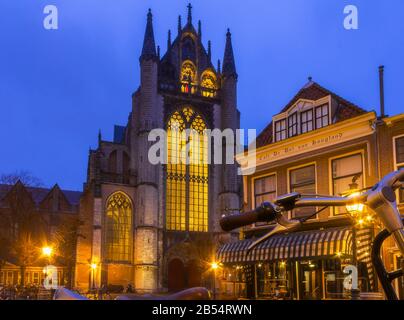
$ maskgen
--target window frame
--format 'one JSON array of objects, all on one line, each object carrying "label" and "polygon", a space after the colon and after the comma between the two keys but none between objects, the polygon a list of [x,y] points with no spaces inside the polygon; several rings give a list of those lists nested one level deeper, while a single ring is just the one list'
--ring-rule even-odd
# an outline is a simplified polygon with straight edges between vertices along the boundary
[{"label": "window frame", "polygon": [[[134,256],[133,247],[133,242],[134,220],[134,200],[130,197],[128,193],[122,190],[115,190],[109,194],[104,203],[103,218],[104,222],[103,233],[103,248],[102,253],[104,258],[106,262],[110,263],[123,264],[130,264],[132,261]],[[107,220],[108,210],[108,206],[113,197],[118,194],[122,194],[130,204],[130,212],[129,235],[128,254],[127,259],[119,260],[120,259],[115,259],[109,255],[108,241],[109,239],[107,234],[109,226]],[[112,236],[113,240],[118,236]],[[118,238],[122,238],[122,235],[119,235]],[[111,230],[114,230],[113,225]],[[122,251],[120,254],[122,255]]]},{"label": "window frame", "polygon": [[[315,107],[314,111],[315,129],[320,129],[326,127],[330,125],[330,116],[329,103],[325,103],[323,104]],[[321,115],[319,118],[317,115],[317,110],[321,109]],[[318,126],[317,124],[317,120],[318,120],[321,119],[321,126]],[[324,107],[326,107],[327,113],[328,114],[323,114]],[[327,119],[327,123],[325,126],[324,123],[324,119]]]},{"label": "window frame", "polygon": [[[287,134],[288,138],[294,137],[298,135],[299,134],[298,125],[298,115],[297,111],[288,116],[287,119]],[[294,119],[295,122],[292,122],[291,124],[291,119]]]},{"label": "window frame", "polygon": [[[398,162],[397,155],[397,140],[402,139],[404,139],[404,134],[396,136],[393,137],[393,154],[394,166],[395,170],[400,170],[398,169],[404,168],[404,162]],[[404,204],[404,191],[397,190],[397,195],[398,203],[400,204]],[[400,193],[403,192],[403,194]]]},{"label": "window frame", "polygon": [[[277,182],[278,184],[277,174],[276,172],[272,172],[264,175],[256,176],[258,177],[253,177],[252,182],[252,200],[253,208],[255,208],[257,207],[256,198],[259,196],[270,194],[275,194],[275,197],[277,197],[278,193]],[[257,194],[256,194],[255,190],[255,186],[256,180],[260,180],[263,179],[268,178],[270,177],[274,177],[275,181],[275,191],[268,192]]]},{"label": "window frame", "polygon": [[[301,134],[304,134],[310,132],[314,130],[314,109],[312,108],[301,112],[300,115],[300,129]],[[308,114],[310,113],[311,115],[311,120],[305,121],[303,121],[303,116],[304,114]],[[311,130],[309,130],[303,131],[303,129],[306,124],[307,127],[310,122],[311,124]]]},{"label": "window frame", "polygon": [[[329,176],[330,194],[334,195],[334,188],[333,167],[333,161],[342,159],[350,157],[357,155],[361,155],[362,172],[362,176],[363,186],[366,186],[366,167],[365,152],[362,148],[362,150],[358,150],[347,153],[333,157],[329,158]],[[332,207],[330,211],[330,216],[333,217],[341,217],[347,214],[348,213],[337,213],[337,208],[333,207]],[[337,178],[340,179],[346,177],[348,177],[348,174],[347,176]]]},{"label": "window frame", "polygon": [[[287,178],[288,192],[291,193],[294,186],[292,186],[291,181],[291,173],[296,170],[302,169],[307,167],[314,166],[314,178],[315,192],[317,195],[318,191],[318,185],[317,180],[318,182],[317,175],[317,162],[309,162],[311,163],[307,163],[300,165],[288,168],[287,171]],[[294,214],[294,210],[293,210],[288,213],[289,219],[292,219],[296,217]],[[316,220],[320,219],[318,213],[316,216],[312,217],[309,221]],[[317,211],[317,207],[314,207],[315,211]]]},{"label": "window frame", "polygon": [[[277,142],[285,140],[289,137],[287,136],[288,132],[287,119],[285,118],[275,121],[274,129],[275,131],[275,142]],[[285,129],[282,129],[281,123],[285,123],[284,124]],[[277,136],[279,132],[281,138],[279,139],[277,139]],[[277,125],[280,124],[280,130],[277,130]],[[282,138],[282,133],[284,133],[284,138]]]},{"label": "window frame", "polygon": [[[210,184],[211,180],[211,167],[209,163],[203,164],[181,164],[184,168],[179,169],[177,164],[171,164],[169,162],[165,165],[164,172],[165,177],[164,192],[165,205],[164,208],[164,231],[169,232],[209,233],[211,229],[209,212],[210,204],[211,188]],[[208,122],[202,113],[192,105],[188,104],[172,111],[165,124],[168,133],[170,131],[169,124],[171,120],[176,115],[181,118],[184,123],[184,128],[181,130],[188,130],[197,124],[197,120],[201,121],[205,127],[203,130],[209,129]],[[177,215],[172,215],[173,210],[170,204],[175,197],[168,199],[174,192],[176,195],[184,193],[184,201],[179,204],[184,207],[184,212]],[[181,169],[184,171],[179,174],[181,177],[181,186],[174,186],[173,179],[169,176],[178,174]],[[203,190],[202,197],[200,192],[197,197],[190,198],[195,195],[198,188]],[[184,112],[187,108],[192,111],[188,119]],[[173,218],[182,220],[184,217],[184,223],[171,222]],[[204,137],[204,147],[209,153],[208,144]],[[167,149],[167,157],[171,152]],[[197,181],[199,177],[204,182]],[[188,143],[191,136],[187,136]],[[170,147],[170,143],[168,143],[166,148]],[[179,191],[178,187],[183,188]],[[192,142],[189,147],[192,148]],[[193,223],[190,222],[192,217]],[[176,225],[180,225],[179,229]],[[202,173],[202,175],[195,174]]]}]

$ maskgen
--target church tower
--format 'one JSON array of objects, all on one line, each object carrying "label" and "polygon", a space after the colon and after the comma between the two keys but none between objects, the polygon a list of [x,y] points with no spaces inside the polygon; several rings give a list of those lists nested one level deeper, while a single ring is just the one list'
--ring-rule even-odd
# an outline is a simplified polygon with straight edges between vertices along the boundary
[{"label": "church tower", "polygon": [[[130,283],[139,292],[150,292],[173,291],[196,286],[211,286],[209,262],[213,261],[217,246],[228,239],[229,235],[222,233],[219,224],[219,218],[231,208],[240,208],[240,187],[236,164],[210,164],[207,159],[214,159],[214,148],[209,147],[210,137],[207,130],[239,129],[239,113],[237,107],[237,75],[230,31],[227,32],[222,71],[212,63],[212,46],[209,40],[205,46],[202,40],[202,23],[193,24],[192,6],[188,5],[187,17],[184,26],[180,15],[175,39],[168,30],[166,51],[161,57],[159,47],[155,43],[152,11],[148,11],[142,50],[140,56],[140,85],[132,96],[132,109],[125,126],[115,126],[113,141],[106,141],[99,135],[98,148],[89,151],[88,173],[80,213],[84,224],[81,231],[84,237],[79,240],[77,257],[76,280],[77,287],[125,286]],[[153,129],[164,129],[168,135],[165,147],[166,163],[154,164],[149,161],[149,150],[156,143],[148,140]],[[189,157],[188,161],[183,161],[184,149]],[[223,143],[224,150],[230,140]]]}]

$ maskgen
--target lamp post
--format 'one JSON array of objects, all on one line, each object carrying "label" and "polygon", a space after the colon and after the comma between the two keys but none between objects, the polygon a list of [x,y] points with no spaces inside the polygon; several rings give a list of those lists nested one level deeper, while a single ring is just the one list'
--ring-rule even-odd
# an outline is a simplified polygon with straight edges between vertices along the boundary
[{"label": "lamp post", "polygon": [[[347,211],[352,221],[352,264],[358,269],[358,261],[357,252],[358,254],[357,245],[357,230],[358,226],[363,227],[366,222],[371,222],[371,218],[369,215],[366,220],[363,216],[364,204],[360,202],[356,202],[346,206]],[[359,187],[356,181],[360,176],[356,176],[352,178],[352,182],[349,186],[349,190],[344,194],[351,197],[360,195]],[[360,288],[351,288],[351,300],[360,300]]]},{"label": "lamp post", "polygon": [[92,264],[91,262],[90,268],[91,266],[92,282],[92,288],[94,291],[95,287],[95,278],[97,266],[97,264],[93,262]]},{"label": "lamp post", "polygon": [[212,262],[211,264],[211,268],[213,272],[213,298],[215,301],[216,297],[216,270],[219,268],[219,264],[216,262]]}]

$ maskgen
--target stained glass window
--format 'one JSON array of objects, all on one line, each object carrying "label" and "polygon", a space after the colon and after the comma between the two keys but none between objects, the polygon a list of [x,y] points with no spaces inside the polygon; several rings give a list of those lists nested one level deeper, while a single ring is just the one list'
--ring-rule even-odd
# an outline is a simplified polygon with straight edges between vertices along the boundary
[{"label": "stained glass window", "polygon": [[207,71],[205,72],[204,72],[201,78],[201,91],[203,96],[208,97],[214,97],[216,93],[217,86],[216,85],[216,78],[214,74],[211,72]]},{"label": "stained glass window", "polygon": [[[166,199],[166,226],[167,230],[183,231],[208,232],[208,142],[208,138],[205,131],[207,128],[205,123],[201,116],[188,107],[173,113],[168,122],[168,153]],[[189,132],[185,131],[190,128]]]},{"label": "stained glass window", "polygon": [[182,64],[181,75],[181,79],[180,77],[181,83],[181,91],[185,93],[194,93],[195,91],[196,77],[196,69],[194,64],[190,61],[186,61]]},{"label": "stained glass window", "polygon": [[130,199],[123,192],[117,192],[110,196],[107,202],[106,211],[106,260],[114,262],[131,262],[132,220],[132,205]]}]

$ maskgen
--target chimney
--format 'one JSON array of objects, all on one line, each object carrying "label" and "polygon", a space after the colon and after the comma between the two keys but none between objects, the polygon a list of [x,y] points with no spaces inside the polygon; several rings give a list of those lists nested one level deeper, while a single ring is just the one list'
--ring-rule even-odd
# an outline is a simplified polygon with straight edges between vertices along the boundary
[{"label": "chimney", "polygon": [[384,88],[384,66],[379,66],[379,76],[380,94],[380,117],[383,118],[385,117],[385,107]]}]

